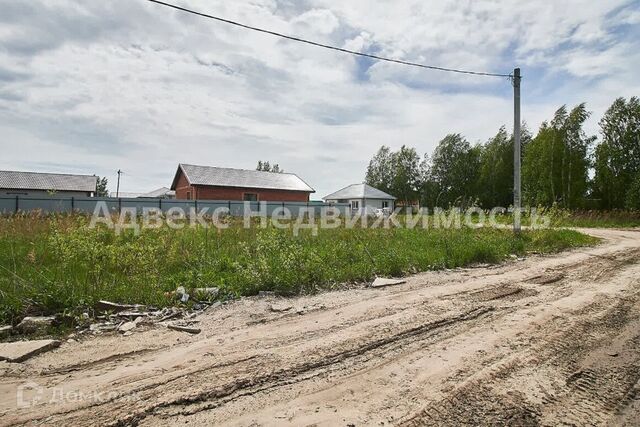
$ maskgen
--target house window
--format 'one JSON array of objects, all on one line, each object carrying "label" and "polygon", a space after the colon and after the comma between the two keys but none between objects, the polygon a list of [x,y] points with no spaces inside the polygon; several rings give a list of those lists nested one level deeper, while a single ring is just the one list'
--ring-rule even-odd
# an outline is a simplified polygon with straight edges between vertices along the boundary
[{"label": "house window", "polygon": [[359,209],[359,201],[353,200],[355,201],[351,201],[351,209],[355,210],[358,209]]},{"label": "house window", "polygon": [[389,207],[389,202],[387,201],[382,201],[382,208],[385,209]]},{"label": "house window", "polygon": [[192,196],[191,198],[191,193],[189,190],[186,194],[186,198],[187,200],[191,200]]},{"label": "house window", "polygon": [[257,202],[258,200],[258,195],[255,193],[244,193],[243,195],[243,199],[244,201]]}]

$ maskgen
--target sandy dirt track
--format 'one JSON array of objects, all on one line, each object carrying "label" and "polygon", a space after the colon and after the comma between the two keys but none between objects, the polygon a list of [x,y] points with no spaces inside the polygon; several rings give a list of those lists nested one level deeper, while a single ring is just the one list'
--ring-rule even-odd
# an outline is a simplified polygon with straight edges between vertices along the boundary
[{"label": "sandy dirt track", "polygon": [[[192,336],[157,326],[127,336],[107,335],[70,343],[19,365],[0,363],[0,425],[26,424],[67,425],[324,425],[328,426],[437,425],[640,425],[640,231],[585,230],[605,240],[598,246],[551,256],[535,256],[497,266],[424,273],[409,277],[406,284],[378,289],[361,288],[287,300],[251,297],[210,311],[199,317],[202,334]],[[29,380],[44,388],[40,395],[25,390],[25,398],[39,397],[38,404],[17,408],[16,389]],[[287,312],[271,312],[270,305],[285,302],[295,307]]]}]

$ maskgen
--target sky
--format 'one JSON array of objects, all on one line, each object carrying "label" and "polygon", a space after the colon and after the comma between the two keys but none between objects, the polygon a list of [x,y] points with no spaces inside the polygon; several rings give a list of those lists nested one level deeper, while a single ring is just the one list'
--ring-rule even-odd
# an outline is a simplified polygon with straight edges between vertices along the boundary
[{"label": "sky", "polygon": [[[296,173],[316,190],[312,200],[364,179],[367,164],[381,145],[415,147],[420,154],[430,153],[447,133],[460,133],[473,143],[486,141],[503,125],[513,128],[513,88],[506,78],[461,75],[384,63],[308,46],[187,14],[142,0],[0,0],[0,169],[91,174],[108,177],[110,191],[115,191],[117,169],[123,170],[120,191],[139,192],[170,185],[179,163],[253,169],[259,160],[277,163],[286,171]],[[363,52],[437,66],[509,74],[516,66],[522,69],[522,118],[533,132],[560,106],[585,102],[592,113],[585,130],[597,136],[599,119],[616,97],[640,96],[640,1],[614,0],[517,1],[401,0],[390,2],[319,0],[174,0],[175,4],[271,30]]]}]

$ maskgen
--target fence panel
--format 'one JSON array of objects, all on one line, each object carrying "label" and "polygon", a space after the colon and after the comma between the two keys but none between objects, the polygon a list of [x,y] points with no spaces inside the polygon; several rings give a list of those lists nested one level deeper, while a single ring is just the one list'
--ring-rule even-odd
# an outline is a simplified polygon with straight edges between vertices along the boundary
[{"label": "fence panel", "polygon": [[323,208],[330,206],[337,208],[343,216],[347,212],[348,204],[329,204],[314,202],[251,202],[220,200],[188,200],[137,198],[87,198],[65,197],[0,196],[0,214],[12,214],[18,212],[29,212],[38,210],[44,213],[63,213],[77,212],[89,214],[96,212],[102,215],[108,212],[115,214],[126,208],[135,210],[136,214],[141,215],[145,208],[152,208],[159,209],[166,214],[173,208],[178,208],[188,215],[194,208],[198,213],[207,208],[205,215],[212,215],[216,209],[223,208],[233,216],[243,217],[246,204],[254,214],[265,214],[270,217],[276,209],[284,207],[291,212],[292,217],[298,216],[303,208],[313,210],[314,216],[319,217]]}]

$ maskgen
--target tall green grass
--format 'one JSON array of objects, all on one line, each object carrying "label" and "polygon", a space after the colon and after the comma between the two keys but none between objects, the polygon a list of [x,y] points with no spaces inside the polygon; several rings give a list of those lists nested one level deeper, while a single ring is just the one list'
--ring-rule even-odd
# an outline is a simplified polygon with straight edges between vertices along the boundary
[{"label": "tall green grass", "polygon": [[[549,208],[537,208],[538,221],[542,221],[542,216],[547,218],[551,227],[604,228],[636,228],[640,227],[640,211],[634,210],[611,210],[607,211],[599,210],[571,210],[554,207]],[[514,217],[510,214],[501,214],[496,216],[497,222],[505,225],[512,224]],[[522,224],[526,226],[531,224],[531,218],[527,213],[523,213],[522,218]]]},{"label": "tall green grass", "polygon": [[296,236],[289,230],[253,227],[246,229],[236,224],[225,230],[198,228],[171,229],[167,227],[145,230],[139,235],[129,232],[118,235],[105,227],[87,228],[88,218],[76,215],[41,216],[24,215],[0,218],[0,322],[14,322],[26,314],[74,313],[102,299],[125,303],[136,303],[160,306],[175,303],[165,294],[178,286],[193,287],[220,286],[222,298],[255,294],[264,289],[288,295],[335,288],[344,283],[367,281],[376,276],[398,276],[421,271],[457,267],[475,263],[498,262],[513,254],[532,252],[551,252],[594,243],[594,239],[576,232],[564,230],[525,231],[517,237],[507,230],[465,228],[456,230],[434,229],[321,229],[316,237],[306,230]]}]

